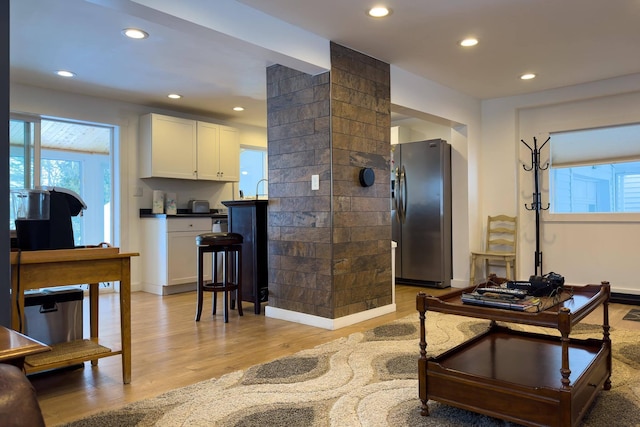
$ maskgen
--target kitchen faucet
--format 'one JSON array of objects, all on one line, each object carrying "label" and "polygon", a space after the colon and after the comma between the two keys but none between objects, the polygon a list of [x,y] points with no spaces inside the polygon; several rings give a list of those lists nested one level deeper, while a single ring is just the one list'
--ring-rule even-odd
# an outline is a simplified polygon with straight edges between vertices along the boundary
[{"label": "kitchen faucet", "polygon": [[[262,182],[268,182],[268,179],[264,178],[258,181],[256,185],[256,195],[255,197],[257,201],[259,198],[259,192],[258,194],[259,184]],[[265,193],[265,195],[267,194],[269,193]]]}]

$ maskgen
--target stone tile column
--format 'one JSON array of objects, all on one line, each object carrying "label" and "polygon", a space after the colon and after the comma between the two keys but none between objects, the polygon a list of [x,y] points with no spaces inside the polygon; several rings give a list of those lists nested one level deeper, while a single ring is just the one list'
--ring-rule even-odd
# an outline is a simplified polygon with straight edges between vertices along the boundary
[{"label": "stone tile column", "polygon": [[[332,319],[391,304],[392,300],[390,242],[391,238],[390,193],[390,65],[331,42],[331,71],[313,76],[279,65],[267,68],[269,187],[268,225],[269,233],[269,306]],[[369,187],[360,186],[359,173],[364,166],[375,171],[375,184]],[[319,175],[319,190],[311,190],[311,175]]]}]

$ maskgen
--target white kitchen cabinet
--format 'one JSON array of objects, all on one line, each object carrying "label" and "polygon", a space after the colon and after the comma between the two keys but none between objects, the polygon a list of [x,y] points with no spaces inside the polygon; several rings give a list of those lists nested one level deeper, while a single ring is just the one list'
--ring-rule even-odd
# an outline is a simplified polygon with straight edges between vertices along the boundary
[{"label": "white kitchen cabinet", "polygon": [[239,182],[240,172],[240,154],[239,133],[238,129],[220,125],[220,132],[219,166],[222,179],[226,181],[232,181]]},{"label": "white kitchen cabinet", "polygon": [[198,180],[225,181],[239,181],[239,133],[237,129],[212,123],[183,119],[151,113],[140,117],[140,178],[159,177]]},{"label": "white kitchen cabinet", "polygon": [[231,127],[198,121],[197,124],[197,134],[198,138],[197,153],[197,163],[198,179],[202,179],[222,181],[239,181],[239,157],[240,153],[239,142],[239,133],[237,129]]},{"label": "white kitchen cabinet", "polygon": [[196,121],[155,114],[148,114],[140,117],[139,125],[140,133],[140,178],[158,177],[187,179],[197,179],[196,170],[197,144],[197,130]]},{"label": "white kitchen cabinet", "polygon": [[[212,219],[208,217],[153,217],[151,218],[141,218],[143,229],[143,238],[141,254],[143,265],[143,287],[144,291],[160,295],[164,295],[195,290],[197,277],[197,247],[195,241],[197,235],[210,232],[212,228]],[[204,280],[211,280],[211,255],[206,253],[204,265]]]},{"label": "white kitchen cabinet", "polygon": [[220,179],[219,168],[219,148],[220,144],[219,135],[219,125],[205,122],[197,122],[197,134],[198,138],[197,155],[197,163],[198,179],[211,180],[215,181]]}]

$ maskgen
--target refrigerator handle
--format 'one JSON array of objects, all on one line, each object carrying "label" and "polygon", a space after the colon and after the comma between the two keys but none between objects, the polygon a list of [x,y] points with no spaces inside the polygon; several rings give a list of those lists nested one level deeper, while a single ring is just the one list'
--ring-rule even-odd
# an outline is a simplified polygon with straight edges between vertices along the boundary
[{"label": "refrigerator handle", "polygon": [[397,203],[397,218],[400,223],[404,224],[406,217],[406,191],[405,170],[404,166],[401,166],[398,173],[398,188],[396,189]]},{"label": "refrigerator handle", "polygon": [[402,206],[403,208],[402,199],[402,170],[400,166],[397,173],[396,196],[396,219],[400,224],[404,223],[403,217]]},{"label": "refrigerator handle", "polygon": [[395,177],[394,178],[392,193],[393,210],[397,211],[396,212],[396,218],[399,222],[399,218],[397,214],[398,213],[399,205],[398,201],[400,185],[399,180],[399,168],[396,168],[394,172]]}]

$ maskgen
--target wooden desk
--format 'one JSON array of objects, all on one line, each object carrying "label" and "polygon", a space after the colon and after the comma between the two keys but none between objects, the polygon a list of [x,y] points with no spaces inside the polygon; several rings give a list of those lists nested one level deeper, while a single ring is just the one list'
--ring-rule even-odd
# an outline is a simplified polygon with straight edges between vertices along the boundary
[{"label": "wooden desk", "polygon": [[99,282],[119,281],[121,341],[121,349],[82,357],[71,357],[65,360],[35,367],[25,366],[27,373],[74,365],[89,360],[95,366],[100,358],[121,354],[122,359],[123,383],[128,384],[131,380],[130,279],[130,257],[140,255],[137,253],[120,253],[118,248],[89,248],[10,252],[12,296],[16,297],[12,312],[12,328],[23,333],[24,321],[24,291],[34,289],[83,284],[89,284],[90,330],[90,340],[99,343],[98,310]]},{"label": "wooden desk", "polygon": [[0,326],[0,363],[9,363],[23,370],[24,361],[25,357],[30,355],[52,350],[50,347],[41,343],[13,330]]}]

